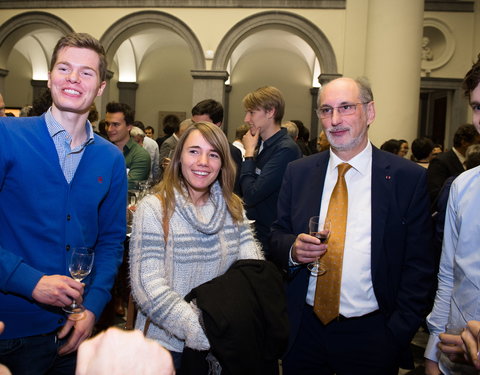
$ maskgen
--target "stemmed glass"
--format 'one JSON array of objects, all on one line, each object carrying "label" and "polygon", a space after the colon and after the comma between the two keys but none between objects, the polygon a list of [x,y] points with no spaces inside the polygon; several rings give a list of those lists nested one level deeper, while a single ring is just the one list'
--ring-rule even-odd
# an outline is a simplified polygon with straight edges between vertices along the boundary
[{"label": "stemmed glass", "polygon": [[[69,271],[73,279],[80,282],[89,275],[93,268],[94,252],[92,248],[84,247],[77,247],[72,249],[71,256],[69,264]],[[74,300],[71,305],[67,306],[62,309],[69,314],[77,314],[85,311],[85,307]]]},{"label": "stemmed glass", "polygon": [[[327,243],[331,233],[331,225],[330,221],[325,221],[321,220],[319,216],[314,216],[309,219],[309,234],[319,239],[322,244],[326,244]],[[314,262],[310,263],[307,267],[310,272],[312,276],[319,276],[325,274],[327,271],[325,264],[322,262],[319,256]]]}]

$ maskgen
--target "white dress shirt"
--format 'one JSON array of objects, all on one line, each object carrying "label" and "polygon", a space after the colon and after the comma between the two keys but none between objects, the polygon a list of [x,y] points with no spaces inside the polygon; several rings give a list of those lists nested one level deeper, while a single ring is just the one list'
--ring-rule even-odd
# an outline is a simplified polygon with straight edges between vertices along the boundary
[{"label": "white dress shirt", "polygon": [[160,167],[159,152],[159,148],[157,142],[149,137],[145,136],[143,142],[143,146],[150,155],[151,161],[151,165],[150,174],[149,178],[156,182],[160,179]]},{"label": "white dress shirt", "polygon": [[[340,296],[340,314],[346,317],[353,317],[365,315],[378,309],[378,303],[374,294],[371,273],[371,194],[372,172],[372,147],[369,141],[367,145],[363,151],[347,162],[352,166],[347,172],[345,176],[348,192],[348,211]],[[325,219],[331,194],[337,181],[338,173],[337,166],[344,162],[330,150],[330,157],[325,179],[319,216]],[[317,277],[310,276],[306,302],[313,306]]]}]

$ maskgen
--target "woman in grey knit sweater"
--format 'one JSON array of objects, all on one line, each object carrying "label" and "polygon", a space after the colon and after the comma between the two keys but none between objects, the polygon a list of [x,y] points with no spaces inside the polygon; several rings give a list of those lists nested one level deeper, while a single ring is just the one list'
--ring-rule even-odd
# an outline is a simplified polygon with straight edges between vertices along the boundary
[{"label": "woman in grey knit sweater", "polygon": [[140,203],[134,216],[130,250],[130,276],[133,296],[139,308],[135,328],[143,330],[147,317],[152,320],[146,336],[157,341],[171,351],[177,366],[185,345],[195,350],[207,350],[210,346],[199,320],[200,312],[194,304],[185,302],[184,297],[193,288],[222,274],[238,259],[264,259],[261,250],[253,235],[245,216],[241,199],[233,193],[235,168],[230,156],[228,141],[220,128],[207,122],[198,122],[189,127],[180,139],[171,162],[165,172],[162,182],[156,187],[157,193],[146,197]]}]

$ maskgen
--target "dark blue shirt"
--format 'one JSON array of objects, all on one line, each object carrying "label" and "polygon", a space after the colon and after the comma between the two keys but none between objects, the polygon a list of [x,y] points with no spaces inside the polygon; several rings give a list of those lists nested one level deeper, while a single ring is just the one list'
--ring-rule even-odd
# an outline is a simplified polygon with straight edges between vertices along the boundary
[{"label": "dark blue shirt", "polygon": [[240,176],[240,183],[244,200],[246,207],[247,217],[251,220],[255,220],[255,229],[257,238],[261,243],[266,256],[268,256],[268,244],[271,225],[276,218],[277,210],[277,201],[284,173],[288,163],[294,160],[299,159],[302,155],[298,146],[288,134],[286,128],[282,129],[263,142],[263,150],[252,160],[245,160],[242,164]]}]

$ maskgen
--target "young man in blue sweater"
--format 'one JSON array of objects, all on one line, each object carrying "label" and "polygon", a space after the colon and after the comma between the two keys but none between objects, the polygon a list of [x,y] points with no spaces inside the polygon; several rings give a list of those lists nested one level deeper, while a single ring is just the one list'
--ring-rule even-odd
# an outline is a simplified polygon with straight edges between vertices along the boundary
[{"label": "young man in blue sweater", "polygon": [[[52,107],[40,117],[0,119],[0,237],[0,321],[5,322],[5,330],[0,337],[0,363],[6,364],[14,374],[74,374],[76,351],[81,342],[91,335],[95,322],[110,298],[110,293],[122,256],[126,225],[126,202],[127,190],[126,169],[123,156],[115,146],[95,134],[87,119],[90,107],[96,97],[101,95],[105,87],[106,67],[105,53],[99,42],[88,34],[71,34],[60,39],[55,48],[52,56],[48,83],[53,99]],[[71,249],[78,246],[91,247],[95,252],[93,271],[81,284],[69,277],[68,266]],[[83,302],[85,312],[75,320],[61,309],[74,301]]]}]

